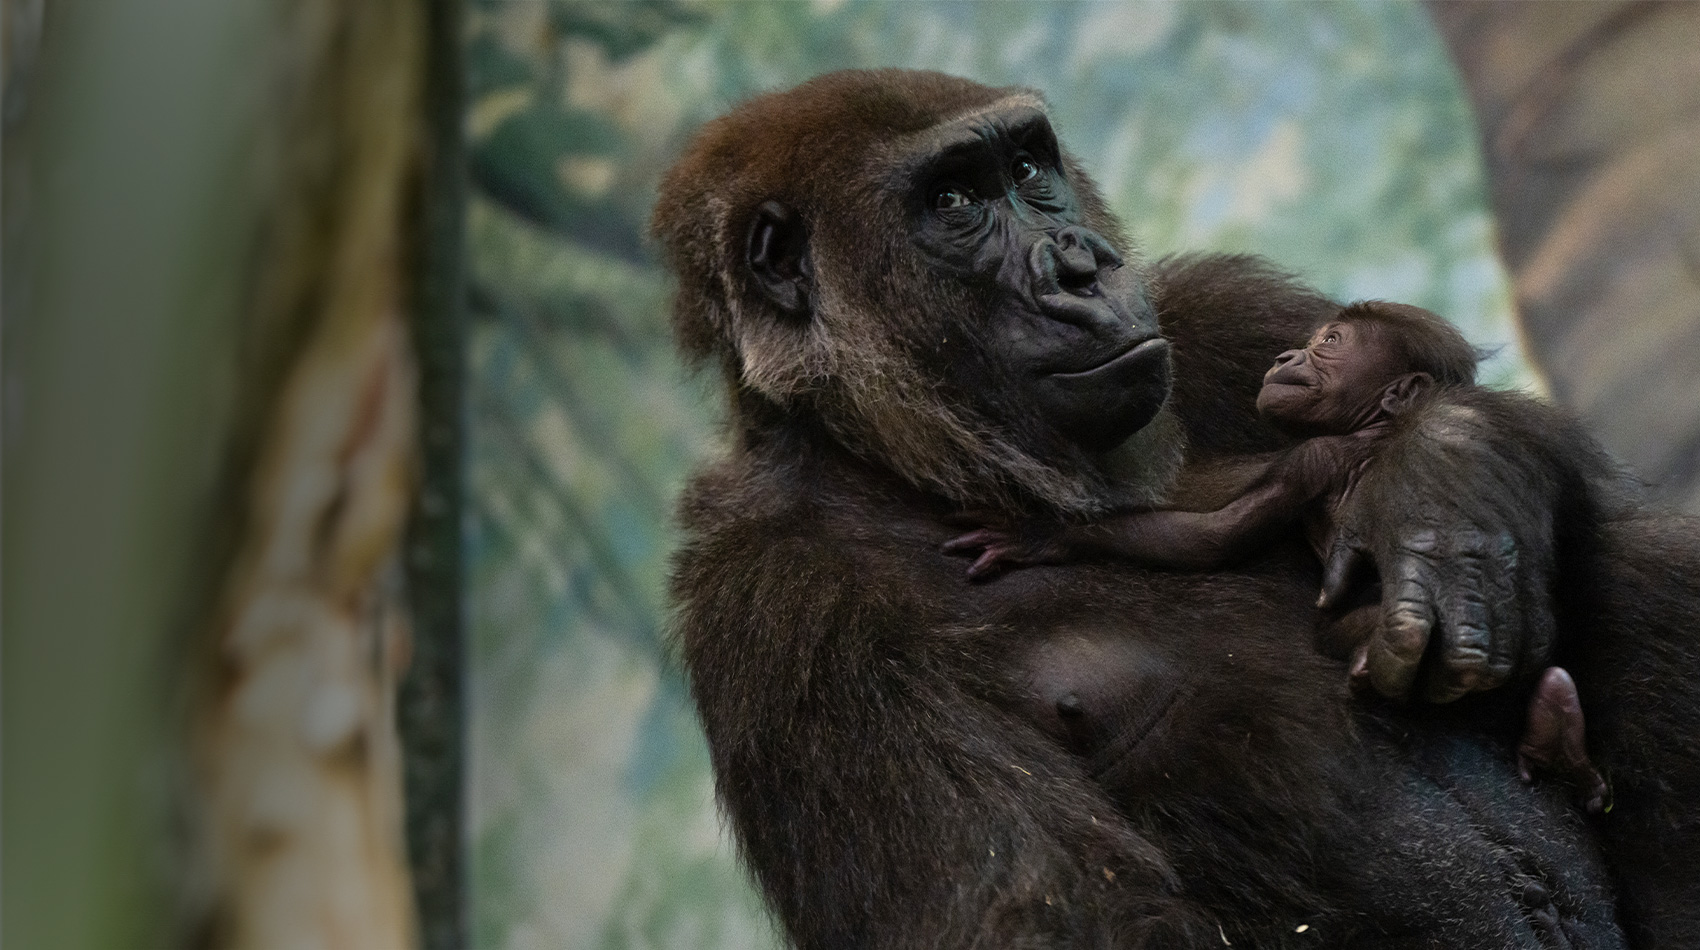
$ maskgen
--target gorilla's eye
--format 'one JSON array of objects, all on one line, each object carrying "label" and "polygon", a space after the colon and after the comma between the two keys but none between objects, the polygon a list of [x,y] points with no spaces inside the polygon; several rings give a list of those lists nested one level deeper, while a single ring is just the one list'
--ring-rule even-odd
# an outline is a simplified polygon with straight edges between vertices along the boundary
[{"label": "gorilla's eye", "polygon": [[943,185],[935,188],[931,199],[932,207],[937,210],[947,210],[965,208],[973,203],[972,198],[966,190],[958,186],[952,185]]},{"label": "gorilla's eye", "polygon": [[1025,155],[1020,155],[1013,161],[1011,168],[1011,174],[1014,181],[1018,184],[1027,182],[1038,176],[1039,170],[1035,162]]},{"label": "gorilla's eye", "polygon": [[1321,342],[1330,344],[1340,342],[1340,336],[1338,332],[1331,331],[1324,335]]}]

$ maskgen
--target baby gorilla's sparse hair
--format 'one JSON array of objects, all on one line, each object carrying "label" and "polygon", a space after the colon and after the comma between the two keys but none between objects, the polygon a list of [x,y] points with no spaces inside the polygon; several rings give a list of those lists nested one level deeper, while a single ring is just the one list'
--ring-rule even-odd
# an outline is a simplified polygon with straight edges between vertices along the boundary
[{"label": "baby gorilla's sparse hair", "polygon": [[1368,326],[1393,348],[1403,362],[1405,371],[1426,373],[1442,386],[1474,384],[1477,364],[1482,355],[1452,324],[1433,312],[1410,305],[1384,301],[1371,300],[1350,304],[1335,318],[1338,322]]}]

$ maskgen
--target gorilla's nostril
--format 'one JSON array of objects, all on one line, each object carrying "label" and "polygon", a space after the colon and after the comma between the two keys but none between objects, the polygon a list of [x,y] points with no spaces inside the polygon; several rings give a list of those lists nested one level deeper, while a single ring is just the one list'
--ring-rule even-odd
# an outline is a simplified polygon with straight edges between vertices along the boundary
[{"label": "gorilla's nostril", "polygon": [[1095,254],[1066,230],[1059,238],[1059,244],[1053,252],[1056,265],[1056,275],[1060,289],[1075,294],[1090,294],[1096,288],[1100,265]]},{"label": "gorilla's nostril", "polygon": [[1084,272],[1077,272],[1066,269],[1059,269],[1058,278],[1059,289],[1080,296],[1095,296],[1098,292],[1098,285],[1096,269]]}]

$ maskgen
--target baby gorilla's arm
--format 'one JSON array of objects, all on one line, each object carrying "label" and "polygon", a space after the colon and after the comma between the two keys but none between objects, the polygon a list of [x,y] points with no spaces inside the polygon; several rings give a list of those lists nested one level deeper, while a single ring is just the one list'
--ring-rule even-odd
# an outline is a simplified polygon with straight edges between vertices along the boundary
[{"label": "baby gorilla's arm", "polygon": [[968,570],[969,578],[982,578],[1005,566],[1065,563],[1093,557],[1127,559],[1147,566],[1188,570],[1211,570],[1257,551],[1300,516],[1307,505],[1326,495],[1343,480],[1361,449],[1360,440],[1347,436],[1309,439],[1282,455],[1240,496],[1214,512],[1158,511],[1127,512],[1085,525],[1038,524],[981,526],[944,544],[945,552],[978,555]]}]

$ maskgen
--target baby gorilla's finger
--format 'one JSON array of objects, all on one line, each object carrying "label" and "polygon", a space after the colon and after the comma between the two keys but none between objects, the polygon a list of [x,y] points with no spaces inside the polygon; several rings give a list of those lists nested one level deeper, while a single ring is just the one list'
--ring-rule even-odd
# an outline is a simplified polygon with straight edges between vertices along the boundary
[{"label": "baby gorilla's finger", "polygon": [[1001,568],[1007,549],[997,545],[990,545],[984,551],[967,570],[967,575],[970,580],[979,580],[993,575]]},{"label": "baby gorilla's finger", "polygon": [[983,528],[957,536],[945,542],[941,547],[941,551],[949,554],[968,553],[1006,541],[1006,535],[998,530]]},{"label": "baby gorilla's finger", "polygon": [[1598,813],[1603,810],[1608,790],[1603,778],[1592,764],[1587,752],[1585,719],[1574,681],[1563,668],[1554,666],[1545,671],[1529,701],[1523,736],[1517,751],[1519,771],[1525,783],[1532,781],[1536,772],[1550,773],[1571,785],[1589,813]]}]

